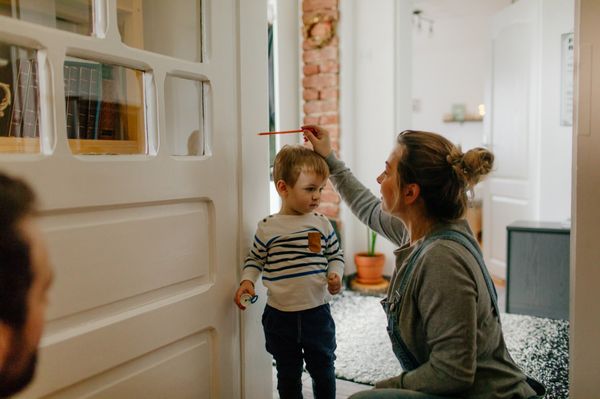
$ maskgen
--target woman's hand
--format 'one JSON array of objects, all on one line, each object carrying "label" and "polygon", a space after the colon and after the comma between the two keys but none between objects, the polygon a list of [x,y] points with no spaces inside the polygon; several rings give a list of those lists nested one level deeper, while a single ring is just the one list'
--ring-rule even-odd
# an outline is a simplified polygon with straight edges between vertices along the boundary
[{"label": "woman's hand", "polygon": [[249,280],[243,280],[240,284],[240,286],[236,292],[235,296],[234,301],[238,307],[242,310],[244,310],[247,308],[241,303],[240,299],[242,295],[246,293],[250,295],[250,296],[254,296],[255,295],[254,284]]},{"label": "woman's hand", "polygon": [[386,389],[384,388],[393,389],[399,389],[403,388],[403,382],[404,372],[400,374],[400,375],[386,379],[378,381],[375,384],[375,388],[378,389]]},{"label": "woman's hand", "polygon": [[321,127],[313,125],[306,125],[301,127],[304,131],[304,136],[310,141],[313,146],[314,151],[320,155],[325,159],[332,151],[332,150],[329,132],[325,129]]}]

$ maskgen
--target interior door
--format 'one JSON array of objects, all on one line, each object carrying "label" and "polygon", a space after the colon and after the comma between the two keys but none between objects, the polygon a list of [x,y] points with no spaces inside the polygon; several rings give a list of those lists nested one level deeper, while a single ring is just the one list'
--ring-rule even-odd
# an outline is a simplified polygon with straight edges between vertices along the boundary
[{"label": "interior door", "polygon": [[506,243],[507,239],[506,226],[515,220],[536,218],[536,196],[538,181],[537,173],[538,157],[536,149],[539,138],[538,104],[539,74],[538,18],[540,7],[539,0],[521,0],[509,6],[493,17],[491,75],[487,99],[488,116],[486,120],[484,140],[495,156],[495,170],[486,182],[484,193],[483,247],[487,265],[495,276],[504,279],[506,270]]},{"label": "interior door", "polygon": [[[48,240],[55,274],[36,381],[21,397],[32,398],[240,398],[242,394],[240,315],[232,300],[239,276],[242,193],[240,82],[252,78],[240,68],[239,4],[236,0],[201,1],[184,5],[201,14],[202,26],[190,28],[202,34],[202,60],[183,60],[159,53],[179,46],[185,35],[162,47],[139,50],[120,43],[117,4],[136,3],[137,7],[152,7],[153,1],[129,2],[107,1],[106,32],[102,37],[87,37],[4,18],[0,24],[0,38],[34,46],[47,56],[41,68],[42,81],[47,80],[48,95],[40,97],[44,118],[40,131],[42,150],[39,155],[0,155],[0,168],[28,180],[39,194],[42,226]],[[144,72],[142,82],[146,96],[144,119],[136,123],[147,131],[146,155],[75,155],[67,137],[62,64],[68,55],[115,64],[124,64]],[[175,137],[176,130],[201,114],[201,153],[182,157]],[[169,83],[172,78],[201,82],[200,105],[194,110],[173,108],[176,84]],[[244,102],[246,115],[264,115],[264,124],[253,120],[246,125],[254,132],[267,127],[266,101]],[[244,154],[244,169],[250,175],[264,163],[251,161],[267,151],[267,146]],[[246,25],[266,32],[266,18],[257,13],[244,16]],[[243,44],[246,51],[265,48],[266,44],[246,37]],[[255,203],[268,204],[268,191],[252,192]],[[254,383],[269,385],[271,370],[267,368]],[[266,73],[266,61],[256,61],[254,73]],[[257,345],[247,350],[249,356],[264,353],[264,347]],[[102,14],[104,2],[97,1],[95,12]],[[163,44],[172,38],[162,36]],[[181,118],[174,121],[170,112]]]}]

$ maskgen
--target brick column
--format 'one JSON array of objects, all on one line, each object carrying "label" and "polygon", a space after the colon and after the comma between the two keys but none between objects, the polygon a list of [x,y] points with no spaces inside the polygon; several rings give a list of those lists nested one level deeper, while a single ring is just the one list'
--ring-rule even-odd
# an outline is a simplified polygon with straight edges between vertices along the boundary
[{"label": "brick column", "polygon": [[[338,8],[338,0],[302,0],[304,32],[303,53],[303,100],[304,124],[313,124],[322,126],[330,132],[334,151],[339,154],[339,41],[336,30],[339,15]],[[329,182],[322,196],[322,201],[318,211],[337,222],[340,227],[339,212],[340,198]]]}]

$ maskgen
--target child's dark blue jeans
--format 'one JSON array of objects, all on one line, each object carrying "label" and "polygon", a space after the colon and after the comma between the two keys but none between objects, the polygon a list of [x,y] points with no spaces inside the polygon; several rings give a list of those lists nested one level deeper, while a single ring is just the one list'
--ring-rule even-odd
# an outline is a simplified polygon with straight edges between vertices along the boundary
[{"label": "child's dark blue jeans", "polygon": [[262,323],[264,328],[267,351],[273,355],[276,363],[278,383],[277,388],[281,399],[302,399],[302,384],[301,379],[303,368],[303,359],[306,363],[306,367],[313,381],[313,391],[315,399],[335,399],[335,378],[334,365],[336,344],[335,339],[335,325],[331,316],[329,304],[325,304],[311,309],[294,312],[283,312],[267,305],[262,316]]}]

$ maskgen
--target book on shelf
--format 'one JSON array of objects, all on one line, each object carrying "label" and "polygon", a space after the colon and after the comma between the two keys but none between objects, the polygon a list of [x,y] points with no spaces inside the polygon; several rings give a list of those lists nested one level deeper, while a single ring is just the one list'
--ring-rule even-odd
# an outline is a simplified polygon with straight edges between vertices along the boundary
[{"label": "book on shelf", "polygon": [[39,116],[40,112],[39,105],[39,90],[37,61],[34,59],[26,59],[22,58],[17,60],[17,74],[16,83],[14,87],[13,102],[11,113],[8,136],[19,137],[39,137]]},{"label": "book on shelf", "polygon": [[119,106],[122,96],[119,90],[118,80],[114,78],[118,70],[112,66],[107,65],[103,65],[102,72],[102,89],[103,93],[102,104],[100,110],[99,133],[99,139],[123,140],[123,128],[120,124],[121,120],[119,113]]},{"label": "book on shelf", "polygon": [[65,61],[64,68],[66,112],[67,120],[67,137],[73,139],[105,139],[120,140],[124,139],[119,112],[119,106],[122,95],[119,90],[119,79],[115,79],[116,70],[114,66],[97,63],[74,61]]},{"label": "book on shelf", "polygon": [[102,97],[102,78],[101,71],[102,65],[95,63],[71,61],[65,61],[63,70],[65,82],[65,99],[67,126],[67,137],[73,139],[98,139],[98,126],[100,114],[100,109]]},{"label": "book on shelf", "polygon": [[65,95],[66,121],[67,131],[67,137],[70,139],[79,139],[79,120],[78,116],[79,112],[78,107],[78,93],[75,88],[79,79],[79,68],[66,65],[64,67]]}]

